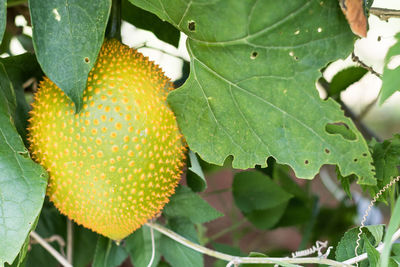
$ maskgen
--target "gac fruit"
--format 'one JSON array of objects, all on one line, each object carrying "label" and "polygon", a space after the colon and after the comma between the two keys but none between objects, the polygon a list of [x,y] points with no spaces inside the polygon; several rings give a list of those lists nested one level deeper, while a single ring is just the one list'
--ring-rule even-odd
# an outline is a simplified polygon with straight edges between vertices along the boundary
[{"label": "gac fruit", "polygon": [[159,213],[172,195],[179,181],[184,164],[185,146],[173,113],[166,103],[166,97],[172,85],[159,68],[140,53],[112,39],[104,42],[95,65],[89,74],[86,88],[83,94],[83,109],[76,115],[74,103],[53,82],[46,78],[40,83],[32,108],[29,129],[30,150],[34,159],[44,166],[50,175],[47,193],[50,199],[59,210],[77,223],[114,240],[121,240]]}]

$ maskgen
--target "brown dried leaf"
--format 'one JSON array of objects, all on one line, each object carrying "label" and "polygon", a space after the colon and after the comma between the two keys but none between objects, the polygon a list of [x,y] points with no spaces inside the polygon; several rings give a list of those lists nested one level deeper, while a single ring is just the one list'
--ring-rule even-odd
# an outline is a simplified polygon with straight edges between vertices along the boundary
[{"label": "brown dried leaf", "polygon": [[367,19],[364,10],[363,4],[363,0],[340,0],[339,2],[342,10],[345,15],[353,33],[361,37],[366,37],[367,35]]}]

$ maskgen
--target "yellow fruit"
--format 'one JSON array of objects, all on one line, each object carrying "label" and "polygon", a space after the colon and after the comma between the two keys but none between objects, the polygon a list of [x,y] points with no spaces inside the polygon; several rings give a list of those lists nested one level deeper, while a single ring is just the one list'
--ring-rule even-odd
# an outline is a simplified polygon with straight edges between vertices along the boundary
[{"label": "yellow fruit", "polygon": [[158,67],[141,54],[115,40],[106,40],[102,47],[96,63],[89,75],[87,85],[83,95],[83,109],[76,115],[74,104],[53,82],[46,78],[41,82],[32,107],[29,130],[30,149],[33,157],[47,169],[50,175],[47,194],[57,208],[71,219],[96,232],[115,240],[121,240],[159,213],[174,192],[184,166],[185,148],[173,114],[166,103],[166,95],[172,88],[171,84]]}]

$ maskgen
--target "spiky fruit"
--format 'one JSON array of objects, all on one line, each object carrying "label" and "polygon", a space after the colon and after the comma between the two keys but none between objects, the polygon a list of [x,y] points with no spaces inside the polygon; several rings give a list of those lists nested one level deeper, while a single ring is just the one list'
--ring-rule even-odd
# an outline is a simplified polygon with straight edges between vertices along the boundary
[{"label": "spiky fruit", "polygon": [[75,114],[74,103],[52,82],[46,78],[41,82],[32,107],[29,130],[30,149],[33,157],[47,169],[50,175],[47,193],[50,199],[61,212],[76,222],[114,240],[121,240],[157,214],[168,201],[178,182],[184,165],[185,149],[174,115],[166,103],[166,95],[172,86],[160,69],[141,54],[115,40],[106,40],[102,47],[96,63],[89,75],[87,85],[83,95],[83,107],[79,114]]}]

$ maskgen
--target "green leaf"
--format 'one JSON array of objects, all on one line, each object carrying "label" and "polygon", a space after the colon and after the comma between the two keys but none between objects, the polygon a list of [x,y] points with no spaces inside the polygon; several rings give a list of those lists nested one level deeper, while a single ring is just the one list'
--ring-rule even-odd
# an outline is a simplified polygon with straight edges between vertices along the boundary
[{"label": "green leaf", "polygon": [[25,89],[21,86],[31,78],[35,78],[38,80],[42,78],[43,74],[37,61],[35,55],[28,53],[24,54],[5,58],[0,60],[4,65],[7,73],[13,85],[16,97],[16,111],[13,119],[18,132],[21,136],[24,141],[26,141],[27,130],[27,121],[29,117],[28,112],[31,109],[26,100],[24,90]]},{"label": "green leaf", "polygon": [[386,233],[384,239],[384,247],[381,254],[380,263],[379,267],[387,267],[389,262],[390,253],[392,245],[392,244],[391,240],[393,235],[399,227],[400,225],[400,198],[398,198],[394,207]]},{"label": "green leaf", "polygon": [[[359,184],[375,184],[372,162],[366,142],[351,120],[345,117],[339,105],[331,99],[321,100],[314,84],[320,74],[319,69],[331,61],[348,55],[353,49],[353,36],[336,1],[322,1],[304,0],[286,1],[284,6],[278,1],[236,1],[227,5],[225,1],[189,1],[172,0],[166,5],[156,0],[135,0],[135,4],[158,15],[188,35],[187,47],[191,58],[191,74],[183,86],[169,94],[168,100],[177,117],[178,122],[190,148],[208,162],[221,165],[229,154],[233,156],[233,167],[242,169],[251,168],[257,164],[265,167],[266,157],[273,156],[280,163],[291,166],[298,177],[312,179],[323,164],[337,164],[344,176],[354,173],[359,177]],[[345,123],[356,136],[356,140],[347,140],[336,134],[329,134],[325,128],[328,123]]]},{"label": "green leaf", "polygon": [[24,34],[21,34],[16,36],[17,39],[23,48],[27,51],[31,53],[34,53],[34,50],[32,37],[29,36]]},{"label": "green leaf", "polygon": [[205,178],[204,174],[197,157],[196,154],[189,150],[188,157],[189,155],[190,164],[188,168],[189,172],[186,173],[186,177],[188,186],[195,192],[201,192],[207,189],[207,182]]},{"label": "green leaf", "polygon": [[[240,248],[233,246],[232,246],[225,244],[220,243],[212,242],[212,245],[216,251],[231,255],[236,256],[245,256],[247,255],[242,252],[241,252]],[[218,259],[214,262],[213,267],[226,267],[227,263],[226,261],[219,259]]]},{"label": "green leaf", "polygon": [[114,241],[103,236],[99,236],[96,247],[94,260],[93,261],[92,267],[113,267],[121,265],[124,260],[129,256],[125,249],[121,246],[116,245]]},{"label": "green leaf", "polygon": [[[355,251],[356,243],[358,236],[359,230],[358,226],[346,232],[338,244],[336,251],[336,261],[344,261],[351,258],[355,257]],[[376,228],[382,228],[383,232],[383,225],[373,225],[371,226],[366,226],[362,228],[362,232],[361,239],[359,243],[360,244],[357,250],[358,256],[366,252],[365,238],[367,238],[371,244],[378,245],[377,239],[376,241],[372,232],[375,234],[381,231]],[[364,261],[358,266],[368,266],[368,264]]]},{"label": "green leaf", "polygon": [[165,206],[163,211],[164,215],[169,218],[176,217],[181,217],[189,219],[192,223],[203,223],[212,221],[224,215],[218,211],[211,206],[203,199],[197,194],[193,192],[187,187],[183,186],[178,186],[176,192],[170,199],[169,203]]},{"label": "green leaf", "polygon": [[333,78],[330,84],[329,92],[328,93],[330,97],[335,97],[339,96],[340,92],[344,91],[345,90],[351,85],[358,81],[368,72],[365,68],[357,66],[353,66],[342,70],[337,73]]},{"label": "green leaf", "polygon": [[278,205],[274,207],[265,209],[258,210],[254,210],[249,212],[243,212],[243,215],[255,226],[260,229],[264,230],[269,229],[275,226],[281,219],[286,210],[288,203],[289,202],[285,202],[283,203]]},{"label": "green leaf", "polygon": [[33,42],[38,60],[45,74],[72,99],[78,112],[82,105],[83,90],[86,86],[88,74],[94,65],[103,42],[105,29],[110,11],[111,1],[107,0],[51,0],[45,1],[29,0],[29,5],[33,31]]},{"label": "green leaf", "polygon": [[392,253],[397,256],[400,256],[400,243],[394,243],[392,246]]},{"label": "green leaf", "polygon": [[135,0],[122,0],[122,19],[134,25],[139,28],[150,31],[159,39],[172,45],[178,47],[180,35],[180,32],[169,23],[162,20],[155,15],[149,12],[135,6]]},{"label": "green leaf", "polygon": [[74,224],[73,227],[74,234],[73,257],[73,267],[85,267],[89,265],[92,261],[95,253],[96,246],[96,242],[98,235],[90,230],[78,225]]},{"label": "green leaf", "polygon": [[400,89],[400,66],[396,66],[395,68],[392,68],[388,65],[393,57],[400,55],[400,32],[396,36],[397,42],[389,49],[385,58],[385,65],[382,77],[382,88],[380,92],[379,104],[383,104],[390,96]]},{"label": "green leaf", "polygon": [[242,212],[245,217],[258,228],[263,229],[269,229],[278,223],[285,211],[289,201],[293,196],[293,195],[284,190],[267,176],[257,171],[248,171],[235,174],[232,189],[233,196],[236,205]]},{"label": "green leaf", "polygon": [[[54,235],[59,235],[65,242],[66,238],[66,221],[65,217],[61,215],[55,207],[46,198],[35,230],[42,238],[49,238]],[[58,261],[46,250],[39,244],[32,244],[31,249],[28,253],[26,263],[26,267],[34,267],[38,266],[55,267],[59,267]],[[60,251],[62,250],[65,251],[65,247],[60,247],[59,243],[55,241],[49,243],[57,250]]]},{"label": "green leaf", "polygon": [[[29,248],[30,242],[30,236],[27,236],[27,237],[18,255],[15,259],[12,265],[10,265],[6,263],[5,266],[8,267],[8,266],[13,267],[24,267],[26,262],[26,256]],[[32,229],[34,228],[33,226]]]},{"label": "green leaf", "polygon": [[[271,267],[275,266],[275,264],[244,264],[241,266],[246,267],[266,267],[270,266]],[[279,261],[274,262],[280,266],[287,267],[302,267],[299,265],[293,264],[281,262]],[[249,257],[267,257],[267,255],[263,254],[264,253],[254,252],[250,252],[249,255]]]},{"label": "green leaf", "polygon": [[6,262],[11,264],[20,251],[38,216],[42,207],[47,183],[47,174],[41,166],[35,163],[30,159],[29,154],[16,130],[11,118],[16,105],[15,97],[11,83],[4,68],[3,64],[0,63],[0,197],[0,241],[0,267]]},{"label": "green leaf", "polygon": [[[164,258],[169,263],[174,267],[204,267],[204,260],[202,254],[175,241],[166,236],[163,235],[161,239],[160,250]],[[198,243],[197,233],[193,224],[189,220],[180,218],[182,219],[177,219],[169,220],[168,224],[170,229],[188,239],[193,242]]]},{"label": "green leaf", "polygon": [[2,43],[3,37],[5,32],[7,19],[7,0],[0,0],[0,44]]},{"label": "green leaf", "polygon": [[9,31],[5,31],[4,34],[3,38],[0,45],[0,54],[7,53],[7,54],[11,54],[10,49],[10,43],[13,36]]},{"label": "green leaf", "polygon": [[[371,142],[370,146],[372,150],[372,154],[376,171],[377,185],[371,189],[373,190],[372,194],[374,195],[378,192],[395,177],[399,175],[398,167],[400,164],[400,135],[397,134],[391,139],[386,140],[381,143],[375,142]],[[392,189],[391,187],[383,193],[383,199],[385,199],[388,194]]]},{"label": "green leaf", "polygon": [[[136,267],[147,267],[151,259],[152,253],[152,244],[151,237],[150,228],[144,225],[127,238],[125,240],[126,248],[131,258],[132,264]],[[160,232],[154,231],[155,256],[152,266],[157,266],[160,260],[161,256],[159,251],[159,247],[161,236]]]},{"label": "green leaf", "polygon": [[276,207],[284,203],[287,203],[289,199],[293,197],[293,195],[288,193],[275,183],[267,176],[257,171],[248,171],[235,174],[232,189],[234,199],[237,207],[243,212],[248,212]]},{"label": "green leaf", "polygon": [[364,245],[365,243],[366,250],[368,257],[369,262],[369,266],[374,267],[378,266],[380,255],[380,254],[365,236],[364,237]]}]

